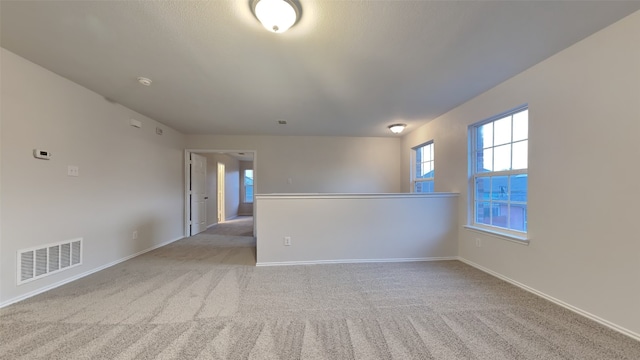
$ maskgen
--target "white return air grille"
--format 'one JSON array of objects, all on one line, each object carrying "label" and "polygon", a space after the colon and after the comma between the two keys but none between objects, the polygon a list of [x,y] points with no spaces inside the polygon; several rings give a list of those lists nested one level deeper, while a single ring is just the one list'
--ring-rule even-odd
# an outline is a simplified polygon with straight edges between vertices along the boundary
[{"label": "white return air grille", "polygon": [[22,284],[57,272],[77,266],[82,264],[82,238],[80,238],[58,243],[50,244],[28,249],[18,251],[18,284]]}]

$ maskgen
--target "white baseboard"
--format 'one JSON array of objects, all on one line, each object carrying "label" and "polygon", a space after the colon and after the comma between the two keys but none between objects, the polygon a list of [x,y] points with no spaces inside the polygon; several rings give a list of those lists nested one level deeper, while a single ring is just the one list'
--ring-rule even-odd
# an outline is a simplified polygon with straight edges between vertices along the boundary
[{"label": "white baseboard", "polygon": [[207,228],[208,229],[218,224],[219,223],[215,223],[208,225]]},{"label": "white baseboard", "polygon": [[482,271],[507,282],[533,294],[565,308],[573,312],[592,320],[613,330],[636,340],[640,341],[640,334],[620,326],[572,305],[544,293],[496,272],[473,262],[458,256],[458,260],[477,269]]},{"label": "white baseboard", "polygon": [[419,262],[434,261],[457,260],[459,257],[453,256],[451,257],[439,257],[417,258],[399,258],[377,259],[350,259],[328,260],[302,261],[271,262],[257,262],[255,266],[284,266],[307,265],[336,264],[366,263],[384,263],[407,262]]},{"label": "white baseboard", "polygon": [[0,303],[0,308],[2,308],[53,289],[79,279],[113,266],[143,254],[174,242],[185,237],[181,237],[159,244],[153,246],[149,248],[98,267],[57,282],[35,290]]}]

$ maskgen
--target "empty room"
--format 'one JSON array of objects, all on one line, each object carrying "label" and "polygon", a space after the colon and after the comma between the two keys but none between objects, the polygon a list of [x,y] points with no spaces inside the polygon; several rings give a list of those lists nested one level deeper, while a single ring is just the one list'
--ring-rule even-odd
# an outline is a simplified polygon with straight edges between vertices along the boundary
[{"label": "empty room", "polygon": [[640,1],[378,1],[246,0],[188,1],[0,1],[0,359],[640,359],[640,239],[634,225],[638,217],[640,102]]}]

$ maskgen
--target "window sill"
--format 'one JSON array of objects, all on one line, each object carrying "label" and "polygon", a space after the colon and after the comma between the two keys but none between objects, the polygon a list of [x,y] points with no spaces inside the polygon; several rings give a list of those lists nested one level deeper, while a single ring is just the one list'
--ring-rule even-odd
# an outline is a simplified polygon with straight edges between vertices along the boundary
[{"label": "window sill", "polygon": [[499,238],[505,240],[516,243],[522,245],[528,246],[530,241],[529,237],[523,236],[519,236],[494,230],[487,229],[469,225],[464,225],[464,228],[476,232],[491,235]]}]

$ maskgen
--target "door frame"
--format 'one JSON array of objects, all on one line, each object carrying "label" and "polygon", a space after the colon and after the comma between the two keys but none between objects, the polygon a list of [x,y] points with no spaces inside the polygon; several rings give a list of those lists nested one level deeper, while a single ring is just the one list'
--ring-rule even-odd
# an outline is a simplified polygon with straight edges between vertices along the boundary
[{"label": "door frame", "polygon": [[226,221],[226,183],[226,167],[224,163],[218,161],[216,165],[217,165],[217,171],[216,178],[217,176],[216,189],[216,211],[217,223],[221,223]]},{"label": "door frame", "polygon": [[[258,194],[257,189],[258,189],[257,168],[258,155],[257,150],[247,150],[225,149],[184,149],[184,191],[183,198],[184,202],[183,237],[190,237],[189,225],[190,213],[189,188],[190,180],[190,154],[193,153],[199,154],[216,153],[239,153],[241,152],[254,154],[253,155],[254,185],[254,196]],[[256,237],[256,216],[257,214],[255,206],[253,215],[254,221],[254,229],[253,233]]]}]

